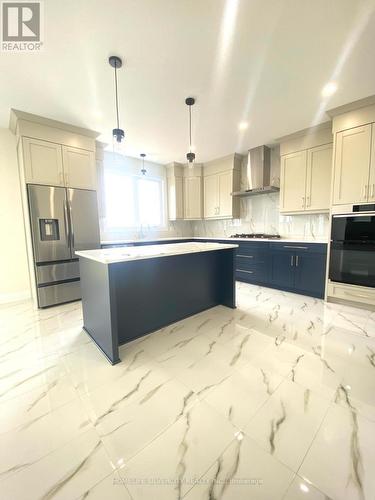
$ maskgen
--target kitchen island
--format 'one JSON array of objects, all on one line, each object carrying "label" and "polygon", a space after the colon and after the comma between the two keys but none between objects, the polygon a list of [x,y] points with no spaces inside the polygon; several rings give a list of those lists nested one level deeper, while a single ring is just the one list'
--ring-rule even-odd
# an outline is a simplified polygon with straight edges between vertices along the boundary
[{"label": "kitchen island", "polygon": [[234,265],[236,244],[228,244],[188,242],[184,243],[91,250],[76,252],[80,260],[80,269],[84,328],[112,365],[120,362],[119,353],[119,346],[170,324],[219,304],[235,309],[235,274]]}]

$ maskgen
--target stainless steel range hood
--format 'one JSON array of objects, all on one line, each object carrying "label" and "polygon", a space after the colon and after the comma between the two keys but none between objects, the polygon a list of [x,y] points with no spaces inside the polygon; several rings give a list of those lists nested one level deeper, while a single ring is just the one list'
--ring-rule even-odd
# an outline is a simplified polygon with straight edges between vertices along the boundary
[{"label": "stainless steel range hood", "polygon": [[242,191],[232,193],[232,196],[248,196],[271,193],[280,191],[279,187],[273,186],[271,184],[270,172],[271,168],[271,150],[266,146],[260,146],[249,150],[248,154],[247,169],[247,188]]}]

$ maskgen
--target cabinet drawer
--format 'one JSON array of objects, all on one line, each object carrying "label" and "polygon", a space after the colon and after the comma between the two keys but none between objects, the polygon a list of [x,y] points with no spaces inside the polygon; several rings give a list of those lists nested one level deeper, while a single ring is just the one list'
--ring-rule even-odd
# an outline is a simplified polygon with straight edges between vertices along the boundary
[{"label": "cabinet drawer", "polygon": [[335,283],[329,282],[327,289],[327,294],[329,298],[335,298],[358,303],[368,305],[375,307],[375,289],[369,289],[366,287],[361,287]]},{"label": "cabinet drawer", "polygon": [[236,268],[235,270],[236,274],[236,278],[242,281],[249,282],[257,282],[266,283],[268,280],[268,273],[266,264],[259,264],[252,266],[239,264],[236,260]]},{"label": "cabinet drawer", "polygon": [[297,243],[291,242],[292,243],[286,242],[284,243],[279,242],[275,243],[270,243],[271,250],[284,251],[288,252],[309,253],[327,253],[327,244],[323,243],[311,243],[295,242]]}]

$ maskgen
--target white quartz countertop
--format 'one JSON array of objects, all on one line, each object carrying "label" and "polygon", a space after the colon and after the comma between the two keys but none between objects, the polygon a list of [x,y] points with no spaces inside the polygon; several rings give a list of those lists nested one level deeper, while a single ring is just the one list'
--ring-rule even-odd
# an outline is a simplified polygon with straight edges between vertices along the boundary
[{"label": "white quartz countertop", "polygon": [[215,240],[238,241],[243,241],[250,242],[255,241],[283,243],[323,243],[327,244],[329,242],[324,239],[318,239],[296,238],[282,238],[284,237],[278,238],[245,238],[223,237],[192,237],[195,239],[211,240],[215,241]]},{"label": "white quartz countertop", "polygon": [[214,241],[219,240],[234,241],[244,241],[248,242],[255,241],[271,242],[290,243],[314,243],[327,244],[328,240],[323,238],[311,239],[301,237],[289,238],[272,239],[272,238],[267,239],[265,238],[244,238],[220,237],[205,237],[191,236],[189,237],[173,237],[163,238],[137,239],[122,240],[102,241],[101,242],[102,245],[118,245],[122,244],[124,245],[128,244],[154,242],[161,242],[170,240],[172,241],[179,240],[183,241],[192,239],[199,240],[210,240]]},{"label": "white quartz countertop", "polygon": [[229,249],[239,247],[235,244],[223,244],[215,243],[193,242],[182,243],[172,244],[164,244],[141,246],[100,249],[80,251],[76,252],[76,255],[96,261],[105,264],[138,260],[176,255]]},{"label": "white quartz countertop", "polygon": [[181,237],[178,236],[174,237],[165,237],[161,238],[155,237],[156,238],[136,239],[132,239],[124,240],[126,239],[116,240],[107,240],[101,241],[101,245],[107,245],[126,244],[141,243],[154,242],[158,241],[157,242],[181,240],[181,241],[188,240],[189,240],[195,237],[192,236],[188,237]]}]

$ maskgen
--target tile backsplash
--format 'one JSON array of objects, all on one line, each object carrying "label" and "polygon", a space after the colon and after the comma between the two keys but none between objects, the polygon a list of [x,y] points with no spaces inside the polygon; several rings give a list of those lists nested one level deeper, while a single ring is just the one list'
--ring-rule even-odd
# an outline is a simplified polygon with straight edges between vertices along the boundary
[{"label": "tile backsplash", "polygon": [[236,233],[256,233],[279,234],[283,237],[288,238],[298,237],[309,240],[320,239],[328,239],[329,223],[329,214],[308,214],[288,216],[281,215],[279,212],[279,193],[271,193],[273,194],[259,195],[241,199],[241,218],[230,220],[212,220],[194,221],[193,226],[194,236],[205,236],[220,237],[229,236]]}]

